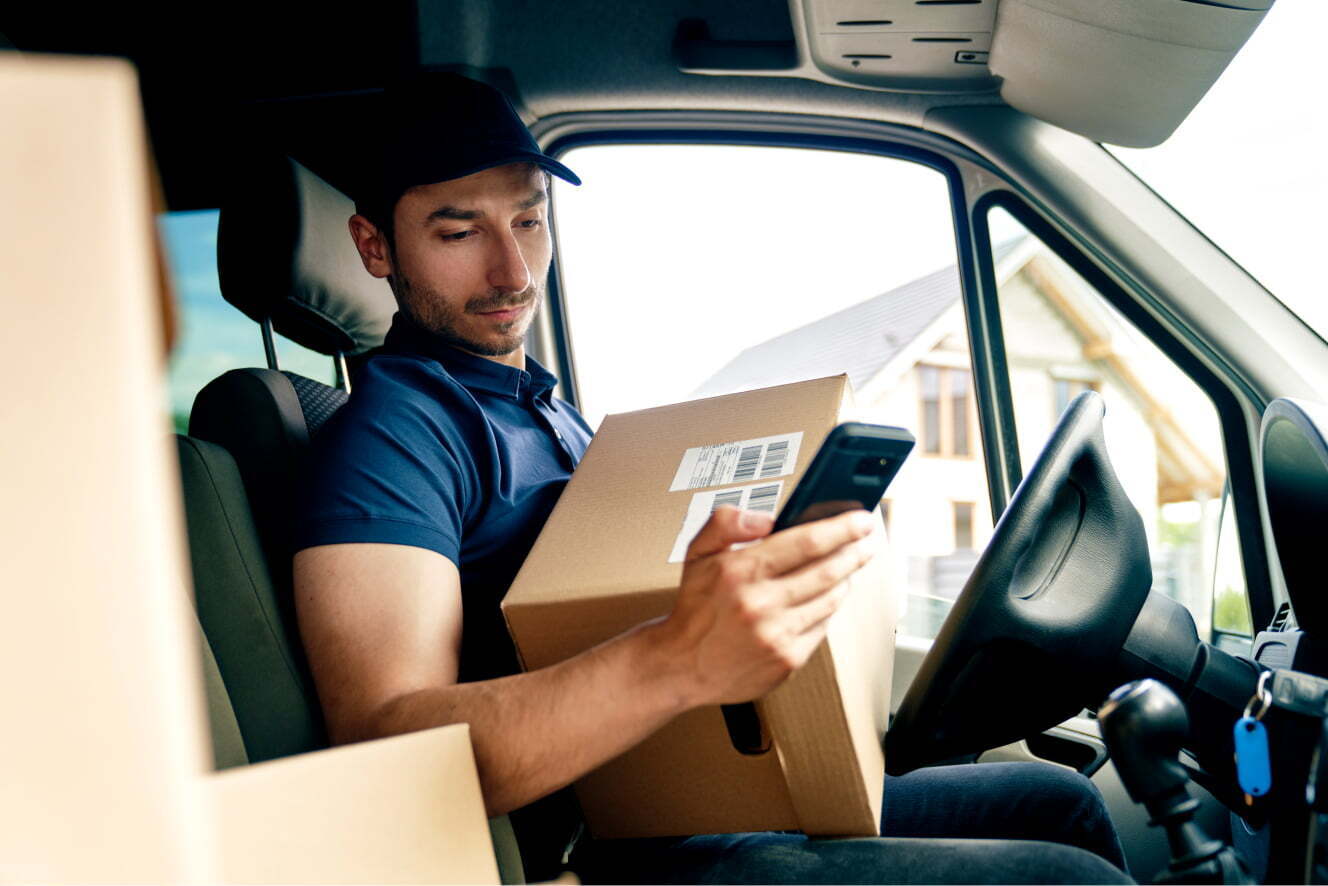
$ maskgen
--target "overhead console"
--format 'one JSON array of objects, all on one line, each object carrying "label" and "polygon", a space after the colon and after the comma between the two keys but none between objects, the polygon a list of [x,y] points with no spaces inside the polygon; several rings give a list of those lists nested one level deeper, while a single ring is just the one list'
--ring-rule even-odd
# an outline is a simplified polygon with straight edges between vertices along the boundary
[{"label": "overhead console", "polygon": [[694,74],[795,77],[882,91],[967,94],[996,93],[1014,108],[1097,141],[1143,148],[1164,142],[1203,97],[1270,8],[1273,0],[936,0],[789,0],[794,43],[748,43],[713,40],[702,21],[690,20],[680,25],[674,47],[679,69]]},{"label": "overhead console", "polygon": [[992,90],[998,85],[988,67],[996,10],[996,0],[967,0],[963,2],[921,3],[914,0],[801,0],[807,54],[820,72],[847,83],[904,90],[938,92]]}]

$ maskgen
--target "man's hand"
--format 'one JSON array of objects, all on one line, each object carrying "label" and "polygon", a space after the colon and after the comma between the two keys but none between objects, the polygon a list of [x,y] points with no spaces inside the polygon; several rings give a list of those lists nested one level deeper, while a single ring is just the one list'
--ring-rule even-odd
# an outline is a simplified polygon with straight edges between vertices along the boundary
[{"label": "man's hand", "polygon": [[[825,635],[827,621],[842,602],[846,579],[871,559],[874,547],[868,537],[879,522],[862,509],[769,535],[774,521],[766,515],[727,507],[718,509],[689,546],[680,591],[673,613],[658,626],[672,667],[681,669],[688,700],[692,705],[747,702],[775,688],[806,662]],[[736,549],[732,545],[758,539],[759,543]]]}]

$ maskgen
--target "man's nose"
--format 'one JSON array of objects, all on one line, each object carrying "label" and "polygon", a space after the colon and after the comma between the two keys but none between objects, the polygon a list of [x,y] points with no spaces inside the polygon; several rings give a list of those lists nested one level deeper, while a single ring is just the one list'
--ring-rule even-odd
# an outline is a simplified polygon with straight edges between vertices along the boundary
[{"label": "man's nose", "polygon": [[511,231],[497,238],[489,269],[488,282],[495,290],[514,292],[521,292],[528,288],[531,282],[531,274],[519,243]]}]

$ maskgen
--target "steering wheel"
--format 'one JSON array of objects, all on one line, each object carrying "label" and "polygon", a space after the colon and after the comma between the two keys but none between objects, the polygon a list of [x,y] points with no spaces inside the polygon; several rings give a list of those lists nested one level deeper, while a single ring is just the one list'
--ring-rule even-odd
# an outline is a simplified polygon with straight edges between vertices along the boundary
[{"label": "steering wheel", "polygon": [[957,599],[900,706],[885,741],[886,772],[897,775],[925,765],[1007,744],[1048,728],[1101,701],[1111,689],[1112,668],[1151,587],[1152,575],[1143,521],[1121,487],[1108,459],[1102,428],[1104,405],[1100,395],[1088,390],[1071,402],[996,526],[990,542]]}]

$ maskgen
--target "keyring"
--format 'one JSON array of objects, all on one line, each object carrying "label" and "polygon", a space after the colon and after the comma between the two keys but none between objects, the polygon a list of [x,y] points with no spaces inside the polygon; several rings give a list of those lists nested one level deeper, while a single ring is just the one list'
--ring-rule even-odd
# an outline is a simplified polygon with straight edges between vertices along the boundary
[{"label": "keyring", "polygon": [[[1273,670],[1264,670],[1260,675],[1256,688],[1255,693],[1250,699],[1244,709],[1243,718],[1252,718],[1257,721],[1261,720],[1270,708],[1272,703],[1272,692],[1266,687],[1273,674]],[[1252,712],[1257,701],[1260,705],[1257,715]]]}]

